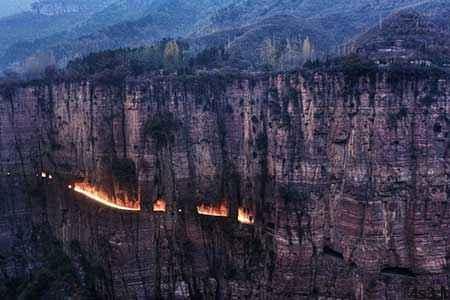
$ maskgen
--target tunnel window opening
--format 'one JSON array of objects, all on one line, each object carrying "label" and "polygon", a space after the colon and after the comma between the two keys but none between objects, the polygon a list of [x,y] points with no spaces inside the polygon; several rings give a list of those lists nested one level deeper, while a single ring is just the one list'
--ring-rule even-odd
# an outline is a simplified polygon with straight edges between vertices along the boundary
[{"label": "tunnel window opening", "polygon": [[222,201],[222,202],[215,204],[206,204],[204,203],[197,206],[197,210],[198,214],[202,215],[218,217],[227,217],[229,216],[229,212],[228,205],[226,201]]},{"label": "tunnel window opening", "polygon": [[156,212],[166,212],[166,201],[164,199],[160,198],[161,199],[157,199],[153,204],[153,211]]}]

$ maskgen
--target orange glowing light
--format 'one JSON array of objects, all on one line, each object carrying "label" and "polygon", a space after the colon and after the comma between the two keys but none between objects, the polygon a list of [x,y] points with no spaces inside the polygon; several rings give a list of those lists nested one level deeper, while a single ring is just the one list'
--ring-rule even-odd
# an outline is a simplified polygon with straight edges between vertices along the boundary
[{"label": "orange glowing light", "polygon": [[208,205],[210,204],[202,204],[198,206],[197,205],[197,210],[198,214],[203,215],[219,217],[228,217],[229,213],[229,210],[226,201],[221,202],[215,205],[214,204]]},{"label": "orange glowing light", "polygon": [[107,193],[96,188],[87,183],[74,183],[73,190],[85,196],[90,199],[95,201],[103,205],[116,209],[120,210],[133,211],[140,211],[140,203],[136,201],[132,201],[126,198],[121,198],[117,197],[113,200]]},{"label": "orange glowing light", "polygon": [[158,199],[153,205],[153,211],[156,212],[166,212],[166,204],[165,200],[161,199]]},{"label": "orange glowing light", "polygon": [[255,213],[248,209],[241,207],[239,208],[238,209],[238,220],[240,223],[252,225],[255,221]]}]

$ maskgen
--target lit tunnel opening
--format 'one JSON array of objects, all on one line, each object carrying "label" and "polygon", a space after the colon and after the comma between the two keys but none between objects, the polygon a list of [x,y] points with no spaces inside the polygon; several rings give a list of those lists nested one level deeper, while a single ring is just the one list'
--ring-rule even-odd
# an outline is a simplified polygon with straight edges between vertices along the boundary
[{"label": "lit tunnel opening", "polygon": [[222,201],[222,202],[215,204],[206,204],[204,203],[197,206],[197,210],[198,214],[202,215],[218,217],[227,217],[229,216],[229,212],[228,205],[226,201]]},{"label": "lit tunnel opening", "polygon": [[251,225],[255,223],[255,214],[252,210],[241,207],[239,208],[238,209],[238,221],[243,224],[246,224]]},{"label": "lit tunnel opening", "polygon": [[133,201],[124,197],[117,197],[113,198],[105,192],[93,186],[88,183],[76,183],[67,187],[78,193],[86,197],[91,200],[108,207],[120,210],[131,211],[139,211],[141,210],[139,201]]}]

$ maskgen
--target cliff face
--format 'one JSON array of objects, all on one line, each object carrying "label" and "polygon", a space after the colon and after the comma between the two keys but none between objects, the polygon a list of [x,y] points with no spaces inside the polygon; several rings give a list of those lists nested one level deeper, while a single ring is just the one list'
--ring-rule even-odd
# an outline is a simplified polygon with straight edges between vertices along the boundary
[{"label": "cliff face", "polygon": [[[28,236],[38,228],[45,228],[61,242],[61,249],[68,256],[80,286],[100,296],[114,298],[200,297],[207,298],[308,298],[314,296],[355,299],[380,299],[405,298],[412,293],[431,289],[441,294],[448,286],[448,258],[450,253],[449,144],[450,83],[447,78],[427,80],[410,76],[404,77],[386,73],[372,78],[349,78],[319,73],[306,77],[300,74],[274,76],[170,78],[142,78],[114,84],[72,83],[32,86],[4,91],[0,100],[0,155],[2,202],[1,208],[2,262],[3,275],[12,278],[31,273],[39,264],[27,259],[18,260],[4,254],[23,243],[23,258],[29,258],[40,241]],[[101,206],[67,187],[79,181],[87,182],[112,195],[126,194],[131,201],[140,201],[141,212],[125,212]],[[229,210],[229,218],[210,217],[197,214],[196,205],[214,205],[225,202]],[[237,222],[238,207],[255,214],[255,223],[250,225]],[[165,213],[153,212],[153,202],[162,198],[167,204]],[[52,179],[39,177],[42,171],[52,175]]]}]

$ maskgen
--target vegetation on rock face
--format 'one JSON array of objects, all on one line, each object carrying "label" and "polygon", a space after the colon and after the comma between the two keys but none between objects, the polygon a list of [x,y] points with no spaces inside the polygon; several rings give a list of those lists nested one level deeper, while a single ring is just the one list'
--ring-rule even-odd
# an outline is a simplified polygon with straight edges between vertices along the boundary
[{"label": "vegetation on rock face", "polygon": [[162,148],[169,145],[173,143],[175,138],[175,134],[178,129],[180,125],[179,123],[171,113],[160,113],[147,121],[144,128],[144,132],[145,136],[149,137],[154,140],[158,148]]},{"label": "vegetation on rock face", "polygon": [[256,147],[258,151],[267,151],[268,146],[268,142],[267,135],[264,133],[259,133],[256,139]]},{"label": "vegetation on rock face", "polygon": [[[40,262],[40,265],[34,265],[31,261],[29,266],[36,270],[27,277],[21,280],[15,280],[10,278],[0,284],[0,294],[6,299],[53,299],[64,298],[68,295],[78,295],[81,297],[94,297],[94,290],[88,290],[84,288],[75,268],[71,260],[62,250],[62,246],[48,230],[45,225],[41,228],[33,228],[31,238],[35,246],[32,250],[35,256],[33,258],[36,262]],[[15,258],[20,259],[22,254],[17,253]]]},{"label": "vegetation on rock face", "polygon": [[131,186],[135,183],[136,179],[136,170],[135,163],[130,159],[123,158],[125,159],[114,158],[112,164],[112,173],[114,177],[118,180],[118,182],[127,186]]},{"label": "vegetation on rock face", "polygon": [[342,63],[340,66],[345,76],[350,79],[358,78],[364,76],[368,76],[372,74],[377,71],[377,66],[373,62],[369,60],[364,60],[356,56],[350,56],[343,59]]},{"label": "vegetation on rock face", "polygon": [[393,112],[389,113],[387,122],[388,128],[393,129],[397,129],[398,123],[398,122],[403,120],[408,116],[408,112],[407,108],[402,106],[399,110],[398,112]]},{"label": "vegetation on rock face", "polygon": [[284,200],[286,204],[292,203],[296,203],[304,201],[308,199],[308,195],[304,192],[299,190],[295,185],[291,184],[288,184],[284,185],[279,188],[279,192],[282,199]]}]

